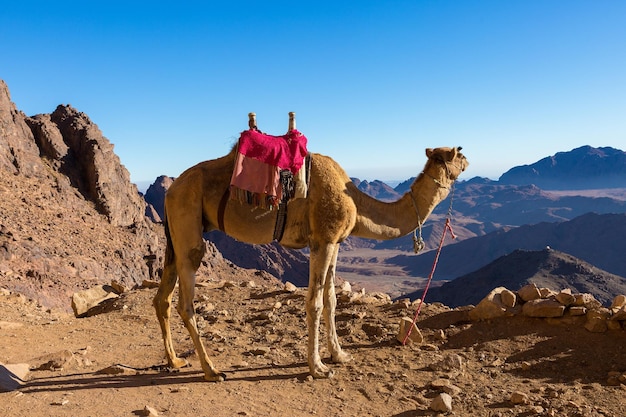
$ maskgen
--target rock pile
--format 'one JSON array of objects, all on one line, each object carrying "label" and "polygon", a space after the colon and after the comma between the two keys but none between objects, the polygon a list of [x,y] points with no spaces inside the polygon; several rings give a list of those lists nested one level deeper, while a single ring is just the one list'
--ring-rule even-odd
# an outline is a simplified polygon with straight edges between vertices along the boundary
[{"label": "rock pile", "polygon": [[573,293],[570,288],[556,292],[547,288],[539,288],[534,284],[528,284],[516,292],[510,290],[504,287],[495,288],[474,308],[469,313],[471,320],[487,320],[506,316],[523,315],[529,317],[542,318],[558,322],[583,325],[589,332],[600,333],[609,330],[620,330],[625,327],[626,317],[626,295],[617,295],[609,308],[603,307],[601,303],[588,293]]}]

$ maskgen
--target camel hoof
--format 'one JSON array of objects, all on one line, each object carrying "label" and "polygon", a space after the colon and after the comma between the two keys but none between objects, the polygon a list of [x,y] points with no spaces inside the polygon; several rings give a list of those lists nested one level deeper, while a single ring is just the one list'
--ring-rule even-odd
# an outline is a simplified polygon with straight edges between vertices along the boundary
[{"label": "camel hoof", "polygon": [[225,373],[221,373],[221,372],[214,375],[205,375],[205,380],[209,382],[223,382],[225,381],[227,377]]},{"label": "camel hoof", "polygon": [[321,366],[316,367],[316,369],[312,370],[311,373],[312,376],[317,379],[325,379],[332,378],[334,375],[334,371],[326,366],[322,364]]},{"label": "camel hoof", "polygon": [[173,360],[169,361],[169,366],[174,369],[175,369],[186,367],[190,365],[186,359],[176,357]]},{"label": "camel hoof", "polygon": [[353,360],[353,356],[350,354],[343,351],[335,355],[332,355],[332,361],[335,363],[341,364],[349,362]]}]

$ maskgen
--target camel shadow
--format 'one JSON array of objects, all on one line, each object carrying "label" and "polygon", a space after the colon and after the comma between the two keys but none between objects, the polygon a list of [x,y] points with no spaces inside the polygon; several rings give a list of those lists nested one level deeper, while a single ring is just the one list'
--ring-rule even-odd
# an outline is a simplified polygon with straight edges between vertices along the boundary
[{"label": "camel shadow", "polygon": [[[110,375],[94,373],[79,373],[57,376],[34,378],[22,385],[20,391],[24,393],[57,392],[80,390],[132,388],[138,388],[150,386],[162,386],[198,383],[206,384],[203,371],[199,369],[193,369],[189,367],[178,370],[139,372],[135,375]],[[309,375],[307,363],[297,363],[295,364],[240,368],[224,370],[228,378],[222,383],[237,382],[252,382],[290,380],[296,379],[303,382]],[[269,374],[270,370],[275,371]]]}]

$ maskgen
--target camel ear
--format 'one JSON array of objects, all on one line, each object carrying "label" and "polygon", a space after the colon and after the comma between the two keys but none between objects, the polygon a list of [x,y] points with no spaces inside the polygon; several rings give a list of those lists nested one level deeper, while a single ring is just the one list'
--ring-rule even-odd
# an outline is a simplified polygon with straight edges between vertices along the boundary
[{"label": "camel ear", "polygon": [[431,148],[427,148],[425,151],[427,158],[431,159],[429,158],[431,157],[433,153],[433,149]]}]

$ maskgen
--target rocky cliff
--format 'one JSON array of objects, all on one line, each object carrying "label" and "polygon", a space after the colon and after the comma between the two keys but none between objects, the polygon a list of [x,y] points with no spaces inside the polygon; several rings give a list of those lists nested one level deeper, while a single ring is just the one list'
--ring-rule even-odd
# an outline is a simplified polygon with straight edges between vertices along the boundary
[{"label": "rocky cliff", "polygon": [[60,106],[52,113],[28,117],[12,103],[7,85],[0,79],[0,260],[0,284],[38,300],[44,305],[69,307],[69,297],[76,289],[115,280],[131,287],[145,279],[157,277],[156,263],[162,251],[159,241],[162,232],[144,216],[146,207],[127,171],[113,151],[113,146],[87,116],[68,105]]}]

